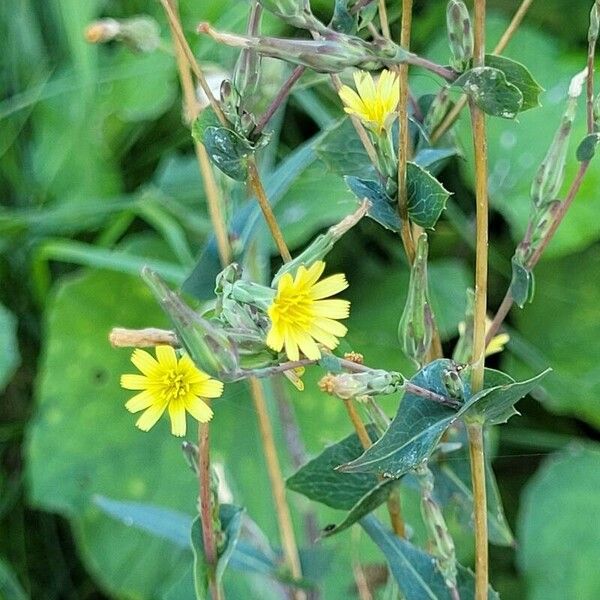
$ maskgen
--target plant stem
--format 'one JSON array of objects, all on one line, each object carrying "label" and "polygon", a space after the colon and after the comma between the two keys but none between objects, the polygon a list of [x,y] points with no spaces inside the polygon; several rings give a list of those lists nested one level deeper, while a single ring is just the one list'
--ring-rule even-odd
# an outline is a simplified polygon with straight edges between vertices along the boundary
[{"label": "plant stem", "polygon": [[[295,538],[290,512],[285,495],[285,486],[276,450],[272,426],[268,415],[265,395],[263,387],[256,378],[249,378],[249,384],[253,401],[257,414],[262,444],[273,495],[281,540],[283,552],[288,566],[294,579],[299,579],[302,575],[300,560]],[[302,600],[306,598],[305,592],[301,590],[294,590],[294,597],[298,600]]]},{"label": "plant stem", "polygon": [[[400,233],[409,264],[414,262],[416,252],[408,214],[407,173],[407,163],[409,156],[410,148],[408,114],[409,91],[408,84],[409,64],[403,64],[398,67],[399,102],[398,107],[399,136],[398,141],[398,170],[397,174],[398,192],[398,207],[401,220],[401,229]],[[404,48],[409,49],[412,23],[412,0],[402,0],[402,17],[400,43]]]},{"label": "plant stem", "polygon": [[[222,266],[231,263],[231,253],[227,229],[221,209],[220,195],[210,161],[204,146],[195,140],[194,147],[203,183],[208,209],[215,235],[219,256]],[[199,108],[190,71],[191,64],[186,57],[185,48],[176,32],[181,29],[178,11],[174,0],[165,0],[162,5],[169,9],[169,24],[174,41],[177,63],[181,85],[183,90],[186,122],[190,123],[199,115]]]},{"label": "plant stem", "polygon": [[[494,54],[501,54],[506,47],[521,23],[529,8],[534,0],[523,0],[517,11],[515,13],[510,23],[492,52]],[[462,95],[437,128],[431,135],[431,143],[433,144],[441,138],[455,122],[458,118],[462,110],[467,103],[467,95]]]},{"label": "plant stem", "polygon": [[381,27],[382,32],[384,37],[390,39],[390,32],[388,19],[386,5],[386,0],[379,0],[379,5],[378,9]]},{"label": "plant stem", "polygon": [[[469,102],[472,121],[475,165],[476,209],[476,263],[475,286],[474,329],[471,385],[473,394],[483,389],[485,355],[485,327],[487,304],[488,245],[488,196],[487,181],[488,175],[486,130],[485,115],[473,102]],[[488,540],[483,438],[483,426],[479,423],[468,424],[472,482],[474,498],[476,567],[475,582],[475,600],[486,600],[488,595]],[[486,0],[475,0],[474,21],[474,67],[484,65],[485,45],[485,22]]]},{"label": "plant stem", "polygon": [[273,115],[290,93],[294,85],[299,79],[307,68],[302,65],[298,65],[293,69],[291,74],[281,87],[279,91],[257,122],[251,135],[258,137]]},{"label": "plant stem", "polygon": [[187,43],[175,5],[174,0],[160,0],[168,19],[170,28],[174,37],[178,42],[177,46],[180,48],[190,68],[194,74],[208,99],[217,117],[222,125],[226,125],[227,121],[206,80],[203,73],[196,60],[192,51]]},{"label": "plant stem", "polygon": [[248,179],[249,185],[255,195],[273,239],[284,262],[289,262],[291,259],[291,255],[285,241],[281,230],[276,219],[259,176],[254,156],[248,159]]},{"label": "plant stem", "polygon": [[467,425],[472,476],[473,493],[475,501],[474,506],[474,519],[476,555],[475,560],[476,569],[475,594],[475,600],[487,600],[488,596],[488,548],[487,525],[487,504],[485,480],[485,465],[483,427],[481,423],[471,423]]},{"label": "plant stem", "polygon": [[210,430],[209,423],[199,423],[199,469],[198,476],[199,480],[200,514],[202,528],[204,551],[208,567],[209,588],[213,600],[222,600],[224,596],[216,579],[217,552],[213,524],[213,509],[211,487],[210,458]]}]

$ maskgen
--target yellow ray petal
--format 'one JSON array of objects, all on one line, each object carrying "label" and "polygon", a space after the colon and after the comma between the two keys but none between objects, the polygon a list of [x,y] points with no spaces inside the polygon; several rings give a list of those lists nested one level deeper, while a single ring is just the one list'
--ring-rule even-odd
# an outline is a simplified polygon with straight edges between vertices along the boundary
[{"label": "yellow ray petal", "polygon": [[306,332],[302,331],[298,331],[295,335],[296,340],[301,351],[308,359],[313,360],[317,360],[321,358],[321,353],[317,345],[314,341],[312,337]]},{"label": "yellow ray petal", "polygon": [[224,387],[223,383],[217,380],[213,379],[209,379],[205,381],[200,383],[193,386],[193,393],[203,398],[217,398],[221,396],[223,392]]},{"label": "yellow ray petal", "polygon": [[171,430],[172,434],[178,437],[184,436],[186,432],[186,428],[185,407],[184,402],[180,399],[174,399],[169,404],[168,410],[171,423]]},{"label": "yellow ray petal", "polygon": [[202,423],[205,423],[211,420],[213,416],[213,410],[209,407],[207,403],[198,398],[188,398],[185,402],[185,409],[191,414],[193,418]]},{"label": "yellow ray petal", "polygon": [[325,317],[333,319],[341,319],[349,317],[350,302],[345,300],[337,299],[331,299],[329,300],[321,300],[315,301],[313,308],[315,316]]},{"label": "yellow ray petal", "polygon": [[148,391],[144,391],[130,398],[125,405],[126,408],[129,412],[134,413],[144,410],[156,402],[154,395]]},{"label": "yellow ray petal", "polygon": [[136,426],[143,431],[149,431],[156,423],[160,418],[166,409],[167,403],[166,401],[160,403],[156,403],[149,407],[140,417],[136,422]]},{"label": "yellow ray petal", "polygon": [[298,346],[294,338],[288,329],[285,334],[284,340],[285,350],[286,354],[291,361],[295,361],[299,360],[299,353]]},{"label": "yellow ray petal", "polygon": [[120,384],[122,388],[135,391],[140,390],[145,390],[149,388],[150,382],[149,378],[144,375],[134,374],[122,374],[120,380]]},{"label": "yellow ray petal", "polygon": [[160,345],[155,348],[157,359],[163,369],[170,370],[175,370],[177,367],[177,357],[175,351],[171,346],[167,345]]},{"label": "yellow ray petal", "polygon": [[147,352],[140,349],[135,349],[132,354],[131,361],[144,375],[151,376],[156,375],[160,370],[160,366],[156,359]]},{"label": "yellow ray petal", "polygon": [[315,321],[314,325],[320,328],[326,332],[331,334],[337,337],[342,337],[346,335],[347,331],[347,327],[337,321],[331,319],[319,317]]},{"label": "yellow ray petal", "polygon": [[333,335],[325,331],[321,328],[314,324],[313,324],[309,331],[309,334],[326,347],[331,350],[335,349],[339,345],[339,340]]},{"label": "yellow ray petal", "polygon": [[274,350],[278,352],[281,351],[284,345],[284,335],[282,329],[274,324],[273,324],[270,329],[267,335],[266,342],[267,346]]},{"label": "yellow ray petal", "polygon": [[342,291],[348,287],[348,283],[344,274],[335,274],[320,281],[313,286],[311,290],[311,297],[316,300],[329,297]]}]

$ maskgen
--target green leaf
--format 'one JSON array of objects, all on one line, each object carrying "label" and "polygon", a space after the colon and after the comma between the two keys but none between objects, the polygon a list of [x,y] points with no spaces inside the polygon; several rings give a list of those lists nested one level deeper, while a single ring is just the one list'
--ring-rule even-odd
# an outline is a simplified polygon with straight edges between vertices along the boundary
[{"label": "green leaf", "polygon": [[[315,501],[323,503],[333,508],[350,511],[341,523],[324,528],[323,536],[327,537],[344,530],[386,501],[396,482],[390,480],[382,482],[375,474],[354,473],[350,474],[336,472],[336,467],[357,457],[364,451],[355,433],[335,444],[325,448],[321,454],[305,465],[287,480],[286,484],[288,488],[300,493]],[[372,439],[376,439],[376,428],[370,424],[368,431]]]},{"label": "green leaf", "polygon": [[422,227],[430,229],[434,227],[441,214],[450,195],[443,185],[423,168],[413,162],[408,162],[407,169],[408,212],[411,220]]},{"label": "green leaf", "polygon": [[502,71],[509,83],[515,86],[521,91],[523,99],[522,105],[520,109],[521,112],[541,106],[539,96],[544,90],[535,80],[527,68],[522,64],[516,61],[503,56],[493,55],[485,55],[485,65]]},{"label": "green leaf", "polygon": [[591,160],[594,156],[596,151],[596,148],[600,142],[600,133],[594,133],[586,136],[582,141],[577,148],[576,155],[578,161],[582,162]]},{"label": "green leaf", "polygon": [[539,383],[550,371],[550,368],[527,381],[516,382],[506,374],[495,372],[497,377],[504,380],[504,384],[488,387],[471,397],[460,412],[465,421],[478,421],[490,425],[497,425],[507,422],[511,416],[519,414],[514,407],[517,402],[535,388]]},{"label": "green leaf", "polygon": [[[225,536],[222,547],[218,549],[218,555],[215,575],[217,584],[219,585],[239,538],[243,513],[243,509],[230,505],[219,505],[219,513],[222,530]],[[191,541],[194,557],[194,583],[197,600],[203,600],[209,597],[209,567],[205,559],[202,529],[200,517],[196,517],[193,522],[191,528]]]},{"label": "green leaf", "polygon": [[[396,415],[389,428],[379,440],[358,458],[343,465],[340,470],[347,473],[362,472],[376,472],[388,477],[398,478],[416,467],[430,456],[447,427],[457,418],[458,414],[456,410],[413,394],[405,393]],[[449,359],[439,359],[422,368],[410,381],[415,384],[443,395],[447,394],[442,378],[444,371],[455,366]]]},{"label": "green leaf", "polygon": [[519,541],[518,562],[526,580],[529,600],[562,600],[569,598],[580,600],[595,600],[600,597],[600,579],[598,575],[598,566],[600,559],[600,539],[596,534],[595,516],[600,508],[598,492],[600,488],[600,447],[597,443],[584,446],[574,446],[547,459],[525,489],[518,521]]},{"label": "green leaf", "polygon": [[[451,591],[446,585],[436,563],[435,557],[418,548],[406,540],[395,535],[384,527],[374,516],[370,515],[361,520],[361,525],[368,535],[383,553],[401,592],[407,600],[452,600]],[[461,600],[474,600],[474,577],[472,572],[458,564],[457,587]],[[490,587],[488,593],[488,600],[499,600],[498,594]]]},{"label": "green leaf", "polygon": [[248,158],[253,154],[253,149],[247,141],[233,130],[223,127],[217,127],[209,126],[204,130],[203,142],[209,157],[215,166],[228,176],[237,181],[245,181],[247,177],[247,168]]},{"label": "green leaf", "polygon": [[453,85],[461,88],[475,103],[479,108],[488,114],[508,119],[514,119],[523,108],[523,95],[519,88],[508,81],[503,71],[496,68],[486,67],[476,67],[467,71],[454,81]]},{"label": "green leaf", "polygon": [[368,211],[367,215],[386,228],[396,232],[400,231],[401,225],[401,221],[396,206],[392,204],[392,200],[386,193],[380,184],[374,181],[364,180],[359,179],[353,176],[346,176],[345,179],[347,185],[360,200],[366,198],[371,201],[371,206]]},{"label": "green leaf", "polygon": [[516,304],[522,309],[526,302],[531,301],[534,287],[533,283],[534,279],[534,273],[525,267],[518,256],[514,255],[511,260],[512,270],[512,277],[510,287],[511,294]]},{"label": "green leaf", "polygon": [[3,391],[21,362],[18,344],[17,333],[17,321],[13,314],[0,303],[0,392]]},{"label": "green leaf", "polygon": [[[307,463],[286,480],[286,484],[288,488],[316,501],[336,509],[349,510],[366,494],[381,482],[376,475],[366,473],[344,474],[335,470],[336,467],[359,456],[364,450],[355,433],[334,444],[326,447],[318,456]],[[370,424],[368,431],[372,439],[376,439],[376,428]]]},{"label": "green leaf", "polygon": [[128,526],[133,526],[143,530],[155,536],[171,542],[181,548],[189,548],[189,532],[193,520],[191,516],[181,512],[140,502],[120,501],[112,499],[99,495],[94,498],[94,503],[105,513],[119,520]]}]

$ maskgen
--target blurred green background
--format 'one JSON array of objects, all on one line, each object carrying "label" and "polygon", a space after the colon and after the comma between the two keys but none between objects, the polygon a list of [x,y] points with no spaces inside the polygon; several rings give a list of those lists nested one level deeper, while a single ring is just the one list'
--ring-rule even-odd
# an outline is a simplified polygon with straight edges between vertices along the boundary
[{"label": "blurred green background", "polygon": [[[160,5],[153,0],[4,0],[0,5],[0,392],[0,599],[186,598],[178,586],[189,568],[189,554],[105,516],[91,502],[95,494],[162,505],[193,515],[197,485],[163,419],[149,434],[138,431],[123,406],[128,394],[118,387],[119,375],[131,369],[128,350],[112,350],[106,338],[111,326],[167,326],[166,320],[136,273],[148,262],[174,286],[183,283],[211,231],[190,137],[183,124],[177,74]],[[535,304],[512,312],[507,322],[512,339],[506,351],[490,363],[520,378],[553,366],[542,393],[520,402],[521,416],[494,432],[496,451],[494,466],[517,548],[491,548],[492,583],[506,600],[600,599],[600,536],[594,522],[600,507],[600,285],[600,196],[600,169],[594,164],[575,204],[538,270]],[[511,254],[526,225],[530,179],[555,132],[570,77],[584,66],[589,1],[538,0],[505,54],[524,62],[545,89],[542,108],[522,114],[516,122],[490,121],[490,188],[492,205],[490,306],[497,306],[508,284]],[[352,308],[348,341],[372,365],[407,370],[394,335],[409,277],[397,238],[373,222],[363,222],[337,246],[329,261],[349,276]],[[447,350],[451,349],[464,308],[464,288],[471,284],[474,224],[468,123],[464,120],[456,128],[466,156],[449,164],[440,177],[455,196],[431,240],[431,284]],[[229,386],[225,397],[215,405],[214,445],[236,503],[242,504],[276,544],[277,535],[252,405],[243,386]],[[282,192],[275,211],[294,250],[351,210],[356,201],[338,177],[328,172],[313,153]],[[307,77],[291,98],[264,161],[274,165],[343,114],[323,79]],[[243,31],[247,4],[241,0],[180,0],[182,18],[198,59],[231,70],[236,54],[192,33],[198,21],[207,20],[222,29]],[[288,390],[310,455],[351,432],[341,406],[315,389],[316,373],[308,373],[305,393]],[[136,54],[120,45],[91,46],[82,37],[86,24],[102,16],[121,18],[144,13],[157,18],[166,47],[150,54]],[[383,562],[375,548],[349,531],[320,543],[330,558],[319,565],[324,599],[353,597],[350,553],[368,563]],[[446,61],[444,2],[415,1],[413,49]],[[490,0],[489,38],[495,41],[519,3],[512,0]],[[271,597],[262,582],[231,576],[232,598]],[[264,103],[274,94],[284,75],[281,64],[267,61]],[[471,533],[455,528],[459,557],[468,565],[472,560]],[[410,489],[404,491],[404,503],[420,540],[418,504]],[[413,75],[414,90],[435,90],[433,77],[421,72]],[[230,218],[244,192],[220,180],[231,199]],[[317,509],[320,527],[341,517],[334,510]],[[305,498],[288,494],[298,516],[308,510]],[[315,11],[326,19],[333,2],[312,0]],[[580,114],[573,144],[583,137],[585,126]],[[292,459],[282,450],[285,473],[293,473]],[[281,25],[268,18],[267,29],[281,33]],[[577,169],[573,149],[567,177]],[[385,404],[390,414],[396,405],[393,398]]]}]

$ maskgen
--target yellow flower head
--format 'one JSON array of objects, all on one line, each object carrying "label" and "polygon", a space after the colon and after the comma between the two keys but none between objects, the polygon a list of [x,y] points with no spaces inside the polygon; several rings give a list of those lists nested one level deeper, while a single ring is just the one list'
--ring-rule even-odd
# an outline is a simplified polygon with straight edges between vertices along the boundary
[{"label": "yellow flower head", "polygon": [[355,115],[368,127],[376,133],[381,134],[383,130],[389,130],[397,115],[397,107],[399,100],[399,91],[397,75],[387,70],[382,70],[376,85],[369,71],[355,71],[354,76],[356,92],[348,86],[343,85],[339,91],[339,95],[345,106],[345,110],[348,114]]},{"label": "yellow flower head", "polygon": [[139,349],[134,350],[130,360],[143,374],[125,374],[121,376],[121,386],[129,390],[142,391],[127,402],[125,406],[132,413],[144,411],[135,425],[142,430],[147,431],[154,426],[167,408],[170,416],[172,434],[178,436],[184,436],[186,432],[186,411],[201,423],[209,422],[213,415],[213,411],[203,399],[221,397],[223,390],[223,383],[212,378],[197,368],[189,356],[185,354],[178,359],[174,349],[167,345],[156,346],[156,359],[147,352]]},{"label": "yellow flower head", "polygon": [[300,266],[294,277],[289,273],[285,273],[278,282],[277,292],[268,312],[272,324],[267,336],[267,345],[274,350],[280,351],[284,348],[289,359],[294,361],[299,359],[299,349],[308,359],[316,360],[322,357],[317,341],[327,348],[334,349],[339,343],[338,337],[343,337],[348,329],[336,320],[348,317],[350,302],[338,299],[325,299],[338,293],[347,288],[348,284],[343,274],[337,274],[318,281],[326,267],[324,261],[317,261],[308,268]]}]

